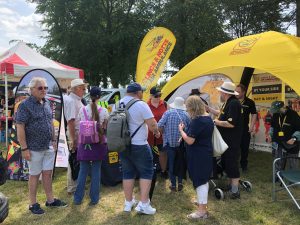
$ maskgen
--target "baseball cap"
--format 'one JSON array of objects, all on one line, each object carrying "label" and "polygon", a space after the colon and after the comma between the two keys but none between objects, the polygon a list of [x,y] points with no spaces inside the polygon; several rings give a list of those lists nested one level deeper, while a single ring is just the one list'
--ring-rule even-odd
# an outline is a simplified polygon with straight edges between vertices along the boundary
[{"label": "baseball cap", "polygon": [[134,83],[129,84],[127,87],[127,93],[132,93],[140,91],[145,91],[146,89],[142,87],[139,83],[134,82]]},{"label": "baseball cap", "polygon": [[150,94],[156,96],[157,96],[161,95],[161,91],[157,88],[156,87],[152,87],[150,90]]},{"label": "baseball cap", "polygon": [[92,97],[96,97],[97,99],[100,98],[101,94],[101,88],[97,87],[92,87],[90,91],[90,96]]},{"label": "baseball cap", "polygon": [[277,113],[281,112],[280,111],[280,107],[281,109],[284,105],[284,102],[282,101],[275,101],[271,103],[270,111],[272,114]]}]

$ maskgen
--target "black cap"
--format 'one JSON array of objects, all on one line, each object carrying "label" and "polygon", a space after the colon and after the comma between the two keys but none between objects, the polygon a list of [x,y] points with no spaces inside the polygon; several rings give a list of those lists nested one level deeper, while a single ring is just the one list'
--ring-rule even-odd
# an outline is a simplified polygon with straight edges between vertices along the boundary
[{"label": "black cap", "polygon": [[153,86],[150,90],[150,94],[153,95],[157,95],[161,93],[161,92],[158,88],[154,87]]},{"label": "black cap", "polygon": [[92,97],[96,97],[97,99],[100,98],[101,94],[101,88],[97,87],[92,87],[90,91],[90,96]]},{"label": "black cap", "polygon": [[189,93],[190,96],[195,95],[201,96],[199,95],[201,95],[201,91],[200,93],[199,89],[192,89],[190,95]]}]

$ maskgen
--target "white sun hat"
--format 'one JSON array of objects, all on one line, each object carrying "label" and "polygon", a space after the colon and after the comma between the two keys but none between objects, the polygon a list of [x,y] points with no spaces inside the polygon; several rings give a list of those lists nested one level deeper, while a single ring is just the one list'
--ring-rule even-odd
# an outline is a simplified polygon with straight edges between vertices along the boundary
[{"label": "white sun hat", "polygon": [[181,97],[176,97],[174,100],[174,102],[170,104],[170,107],[176,109],[186,110],[186,107],[184,103],[184,99]]},{"label": "white sun hat", "polygon": [[239,95],[239,93],[235,91],[236,87],[236,85],[234,83],[230,82],[224,82],[221,86],[216,88],[218,91],[229,94],[234,95]]}]

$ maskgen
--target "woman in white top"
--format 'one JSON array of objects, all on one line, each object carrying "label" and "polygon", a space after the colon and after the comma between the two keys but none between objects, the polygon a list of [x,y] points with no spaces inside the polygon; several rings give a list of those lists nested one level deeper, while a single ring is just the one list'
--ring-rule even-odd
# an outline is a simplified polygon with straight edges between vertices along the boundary
[{"label": "woman in white top", "polygon": [[[101,164],[107,153],[107,149],[106,142],[105,132],[107,124],[108,114],[107,110],[98,106],[98,102],[100,98],[101,93],[101,89],[98,87],[93,87],[90,91],[91,103],[86,106],[81,108],[79,114],[80,119],[79,138],[78,148],[77,155],[77,160],[80,161],[80,169],[77,181],[78,185],[74,194],[74,204],[79,205],[82,201],[84,196],[86,179],[87,176],[90,170],[91,172],[91,182],[90,191],[89,195],[91,200],[90,205],[95,205],[99,202],[100,194],[101,168]],[[89,137],[86,131],[87,123],[94,126],[97,131],[90,135]],[[91,140],[89,142],[85,140]]]}]

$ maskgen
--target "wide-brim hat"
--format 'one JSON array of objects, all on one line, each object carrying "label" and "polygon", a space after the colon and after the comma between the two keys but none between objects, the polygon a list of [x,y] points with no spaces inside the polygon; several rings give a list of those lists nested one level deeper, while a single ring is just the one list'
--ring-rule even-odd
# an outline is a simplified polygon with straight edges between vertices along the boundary
[{"label": "wide-brim hat", "polygon": [[218,91],[229,94],[234,95],[239,95],[239,93],[235,91],[236,87],[236,85],[234,83],[230,82],[224,82],[221,86],[216,88]]},{"label": "wide-brim hat", "polygon": [[87,83],[85,83],[83,79],[73,79],[71,82],[71,88],[72,88],[82,85],[87,85]]},{"label": "wide-brim hat", "polygon": [[186,110],[186,107],[184,103],[184,99],[181,97],[176,97],[174,100],[174,102],[170,104],[170,107],[176,109]]}]

